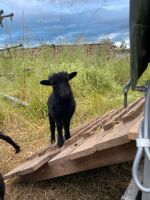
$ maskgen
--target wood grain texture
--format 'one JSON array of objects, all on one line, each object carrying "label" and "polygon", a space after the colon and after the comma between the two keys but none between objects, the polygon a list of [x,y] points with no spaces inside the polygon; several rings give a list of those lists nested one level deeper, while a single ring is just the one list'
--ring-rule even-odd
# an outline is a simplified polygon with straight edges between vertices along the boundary
[{"label": "wood grain texture", "polygon": [[135,125],[131,127],[131,129],[129,131],[128,136],[129,140],[136,140],[138,136],[138,132],[140,123],[142,121],[143,117],[139,118],[139,119]]},{"label": "wood grain texture", "polygon": [[140,98],[132,103],[125,109],[123,110],[108,122],[107,123],[103,125],[104,130],[109,130],[107,129],[113,128],[114,125],[120,123],[122,120],[123,115],[124,115],[131,109],[141,102],[143,103],[144,99],[142,96],[141,98]]},{"label": "wood grain texture", "polygon": [[37,182],[39,181],[53,178],[66,175],[75,173],[105,166],[110,165],[117,163],[128,161],[133,159],[135,154],[136,148],[135,143],[133,140],[132,142],[116,147],[115,147],[98,152],[96,152],[92,155],[89,156],[85,158],[74,160],[67,160],[69,161],[59,163],[59,165],[55,164],[49,166],[48,163],[47,163],[41,167],[41,168],[34,172],[30,174],[28,174],[24,176],[20,176],[19,181],[22,182]]}]

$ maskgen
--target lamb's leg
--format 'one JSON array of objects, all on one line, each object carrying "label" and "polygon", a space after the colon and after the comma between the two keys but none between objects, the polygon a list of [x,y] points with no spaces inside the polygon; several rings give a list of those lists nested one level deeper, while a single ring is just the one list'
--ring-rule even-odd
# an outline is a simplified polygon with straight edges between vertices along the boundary
[{"label": "lamb's leg", "polygon": [[51,131],[51,143],[52,145],[55,141],[55,122],[53,118],[49,115],[50,131]]},{"label": "lamb's leg", "polygon": [[66,120],[68,121],[64,121],[64,129],[65,135],[64,133],[65,139],[66,140],[68,140],[70,137],[70,120]]},{"label": "lamb's leg", "polygon": [[63,146],[64,142],[64,141],[62,133],[62,124],[61,120],[57,120],[56,123],[58,134],[58,147],[61,148]]},{"label": "lamb's leg", "polygon": [[2,174],[0,174],[0,200],[4,200],[5,188],[4,180]]},{"label": "lamb's leg", "polygon": [[16,153],[19,153],[20,151],[20,146],[16,143],[8,136],[6,135],[1,132],[0,133],[0,139],[2,139],[14,147],[16,151]]}]

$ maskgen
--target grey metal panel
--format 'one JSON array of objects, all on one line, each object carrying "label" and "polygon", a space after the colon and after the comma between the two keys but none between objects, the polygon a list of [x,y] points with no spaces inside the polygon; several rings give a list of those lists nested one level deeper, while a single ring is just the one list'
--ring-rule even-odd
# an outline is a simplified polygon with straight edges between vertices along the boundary
[{"label": "grey metal panel", "polygon": [[124,195],[122,196],[121,200],[136,200],[138,195],[139,191],[138,187],[136,186],[133,180],[133,178],[128,186],[127,190],[126,190]]},{"label": "grey metal panel", "polygon": [[150,60],[150,1],[148,0],[130,0],[130,55],[131,81],[131,85],[132,89],[135,89],[135,87],[139,78],[145,70],[147,68],[149,60]]}]

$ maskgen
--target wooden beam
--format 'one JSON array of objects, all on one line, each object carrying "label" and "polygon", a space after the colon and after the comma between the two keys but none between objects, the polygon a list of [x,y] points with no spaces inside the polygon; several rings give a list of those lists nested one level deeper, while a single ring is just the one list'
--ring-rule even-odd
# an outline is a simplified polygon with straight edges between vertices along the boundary
[{"label": "wooden beam", "polygon": [[136,140],[138,136],[138,131],[140,123],[143,118],[142,116],[140,119],[139,117],[139,119],[135,125],[131,127],[131,129],[129,131],[128,136],[129,140]]},{"label": "wooden beam", "polygon": [[130,122],[123,124],[125,123],[121,123],[112,129],[106,131],[102,130],[99,132],[98,132],[89,138],[82,144],[67,156],[72,160],[75,159],[87,156],[97,151],[103,150],[109,148],[114,147],[118,145],[121,145],[125,143],[129,142],[128,135],[128,133],[131,127],[136,124],[139,119],[138,117]]},{"label": "wooden beam", "polygon": [[64,163],[67,159],[68,161],[68,155],[84,142],[84,138],[79,139],[77,142],[74,143],[70,146],[66,148],[61,152],[51,159],[51,160],[50,164],[53,165],[55,163],[59,164],[59,162],[63,161]]},{"label": "wooden beam", "polygon": [[10,96],[0,92],[0,96],[1,96],[10,101],[16,104],[26,107],[29,105],[28,103],[20,100],[12,96]]},{"label": "wooden beam", "polygon": [[[95,133],[96,129],[100,129],[107,121],[110,121],[110,119],[117,115],[124,110],[123,107],[121,107],[116,110],[113,110],[108,112],[104,115],[100,117],[98,117],[94,119],[89,122],[84,123],[83,125],[79,126],[71,131],[71,133],[72,137],[68,140],[66,141],[64,146],[67,147],[71,145],[75,142],[82,136],[85,138],[89,137]],[[52,151],[56,149],[57,147],[56,143],[55,145],[48,144],[50,145],[48,145],[42,149],[41,149],[30,156],[27,157],[26,160],[31,160],[38,156],[40,156],[49,151]],[[139,98],[139,99],[131,104],[131,107],[141,100],[143,98]]]},{"label": "wooden beam", "polygon": [[129,111],[127,114],[122,117],[122,121],[125,123],[129,121],[134,119],[135,118],[140,114],[138,113],[141,113],[144,107],[145,99],[141,99],[143,100],[141,101],[135,106],[130,110]]},{"label": "wooden beam", "polygon": [[5,179],[15,178],[13,177],[20,175],[24,175],[32,172],[37,170],[38,169],[46,163],[53,157],[57,155],[60,151],[60,149],[58,149],[53,152],[48,152],[43,155],[39,157],[37,157],[32,160],[27,161],[18,167],[11,171],[5,175],[4,176]]},{"label": "wooden beam", "polygon": [[106,117],[101,118],[101,120],[97,121],[98,122],[94,124],[96,125],[94,125],[85,132],[82,134],[84,138],[86,138],[94,134],[96,130],[97,131],[100,130],[106,122],[110,121],[111,118],[116,115],[123,110],[123,107],[120,108],[109,113],[108,114]]},{"label": "wooden beam", "polygon": [[143,97],[138,99],[132,103],[125,109],[113,118],[108,122],[107,123],[103,125],[104,130],[107,130],[111,128],[116,124],[117,124],[121,121],[124,114],[125,114],[131,109],[137,105],[135,104],[139,104],[141,101],[143,103],[144,100]]},{"label": "wooden beam", "polygon": [[[96,124],[100,124],[105,122],[106,119],[107,121],[109,116],[111,118],[114,114],[119,113],[119,111],[123,109],[124,108],[118,108],[120,109],[110,111],[108,112],[104,115],[100,117],[95,118],[95,119],[87,123],[84,123],[83,125],[76,128],[72,130],[71,129],[71,133],[72,137],[68,140],[67,140],[62,148],[67,147],[73,144],[74,143],[83,136],[83,137],[87,136],[91,136],[88,133],[89,129],[93,129],[94,128],[95,130],[95,126],[97,127],[99,126]],[[44,154],[49,151],[55,151],[53,150],[57,149],[57,144],[52,145],[50,144],[48,145],[42,149],[39,150],[30,156],[27,157],[26,160],[31,160],[38,156],[40,156]]]},{"label": "wooden beam", "polygon": [[24,45],[20,44],[19,45],[11,46],[12,47],[7,47],[3,49],[0,49],[0,52],[4,51],[8,51],[12,49],[19,48],[17,47],[22,47]]},{"label": "wooden beam", "polygon": [[36,182],[61,176],[62,176],[75,173],[105,166],[123,162],[128,161],[133,159],[135,154],[136,148],[135,143],[133,140],[132,142],[116,147],[115,147],[98,152],[95,152],[94,154],[81,159],[73,160],[69,160],[65,162],[62,161],[59,165],[55,164],[50,166],[47,163],[41,167],[41,168],[34,172],[26,175],[24,176],[20,176],[19,179],[20,182]]}]

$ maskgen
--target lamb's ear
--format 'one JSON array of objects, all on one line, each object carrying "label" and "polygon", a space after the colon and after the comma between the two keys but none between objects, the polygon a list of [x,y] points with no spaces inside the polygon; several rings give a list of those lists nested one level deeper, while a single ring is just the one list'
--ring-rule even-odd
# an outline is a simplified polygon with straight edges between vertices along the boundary
[{"label": "lamb's ear", "polygon": [[77,74],[76,70],[75,72],[70,73],[69,76],[69,80],[70,80],[76,76]]},{"label": "lamb's ear", "polygon": [[48,86],[51,86],[51,84],[49,80],[43,80],[39,82],[41,83],[40,84]]}]

